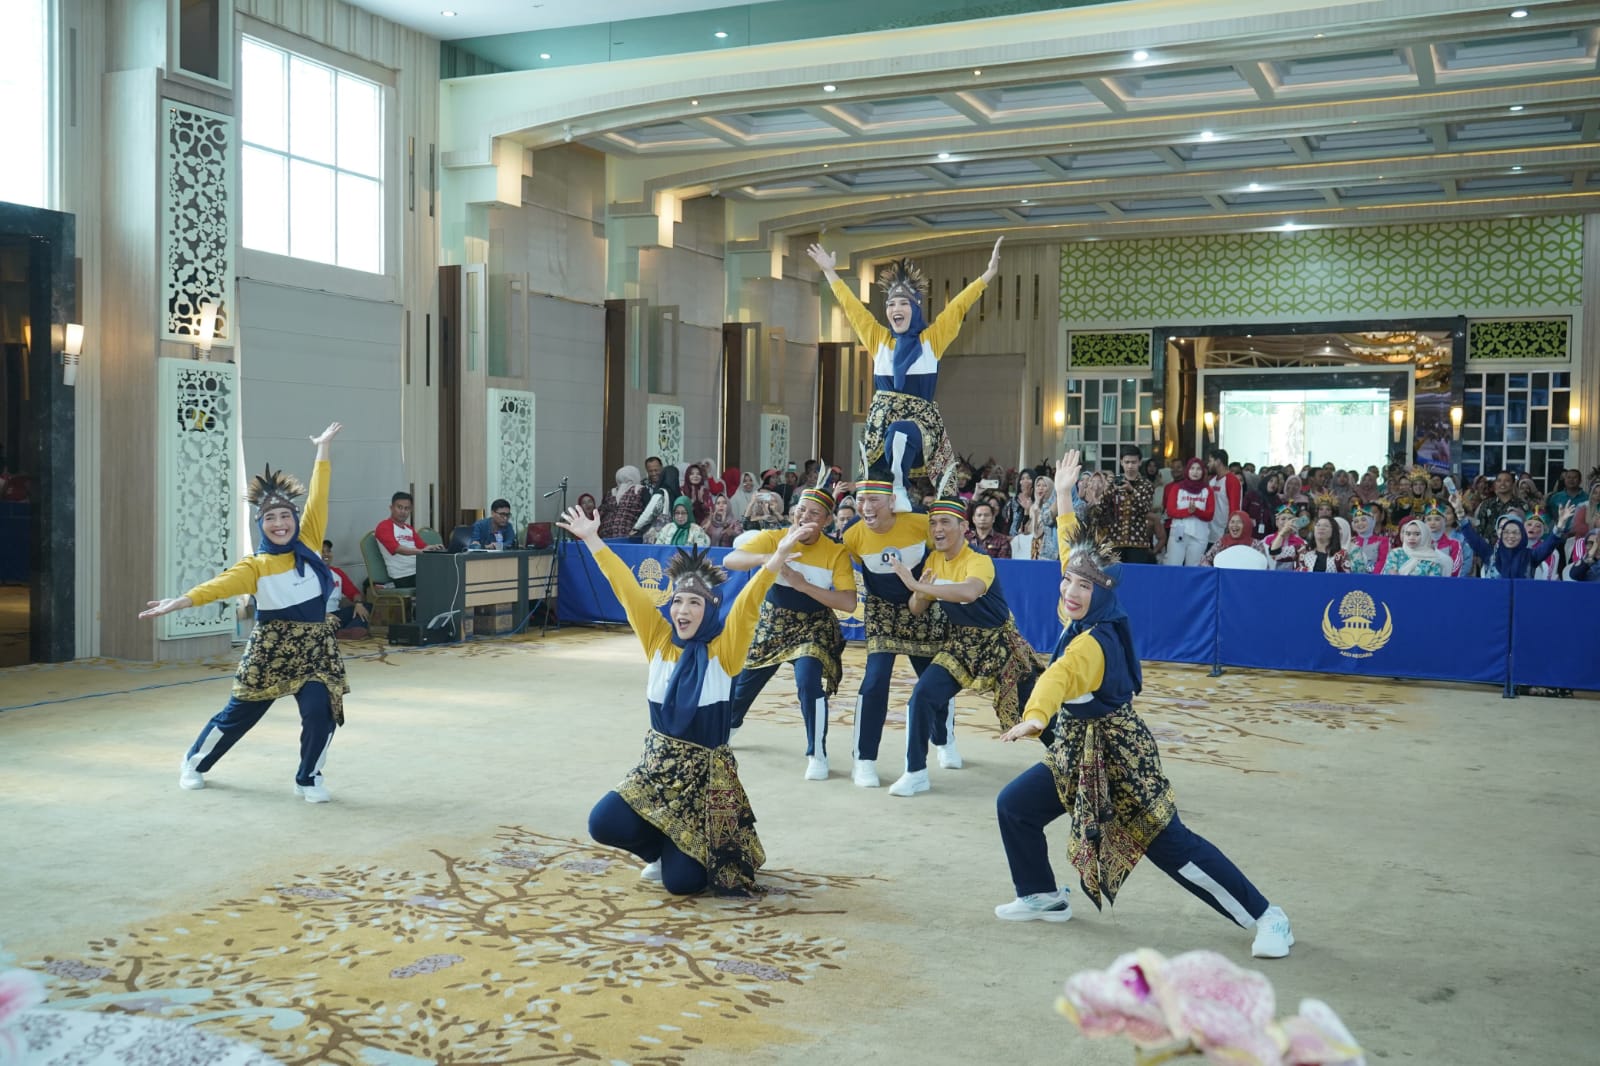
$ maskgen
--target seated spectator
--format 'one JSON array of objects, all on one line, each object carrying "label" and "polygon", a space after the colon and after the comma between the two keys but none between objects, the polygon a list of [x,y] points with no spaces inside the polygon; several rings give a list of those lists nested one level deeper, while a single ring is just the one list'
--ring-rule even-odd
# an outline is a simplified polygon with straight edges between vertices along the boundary
[{"label": "seated spectator", "polygon": [[615,471],[615,486],[605,496],[600,507],[601,523],[598,535],[607,540],[616,540],[630,538],[647,502],[648,491],[642,484],[639,470],[632,466],[624,466]]},{"label": "seated spectator", "polygon": [[1581,551],[1574,555],[1573,560],[1566,573],[1566,580],[1578,582],[1600,581],[1600,529],[1591,533],[1580,542]]},{"label": "seated spectator", "polygon": [[1301,572],[1327,572],[1348,573],[1350,568],[1348,557],[1341,542],[1340,530],[1331,515],[1323,515],[1315,519],[1311,527],[1311,540],[1296,551],[1294,568]]},{"label": "seated spectator", "polygon": [[408,492],[400,491],[392,494],[390,516],[377,524],[374,531],[392,587],[407,588],[416,587],[416,556],[428,551],[444,551],[444,545],[429,546],[424,543],[410,524],[413,508],[413,496]]},{"label": "seated spectator", "polygon": [[[1462,518],[1461,535],[1480,558],[1483,578],[1521,579],[1531,577],[1535,568],[1560,546],[1562,534],[1573,519],[1575,508],[1569,503],[1561,512],[1556,531],[1546,533],[1542,540],[1536,543],[1529,543],[1523,519],[1512,513],[1503,514],[1496,526],[1496,540],[1492,545],[1478,532],[1474,519]],[[1459,495],[1451,501],[1460,510]]]},{"label": "seated spectator", "polygon": [[732,513],[728,496],[720,493],[713,496],[711,511],[703,527],[712,547],[732,547],[734,539],[743,531],[743,525]]},{"label": "seated spectator", "polygon": [[584,493],[578,497],[577,505],[583,513],[585,517],[592,519],[598,519],[599,515],[598,508],[595,499],[592,494]]},{"label": "seated spectator", "polygon": [[965,537],[973,549],[994,558],[1011,558],[1010,537],[995,528],[995,508],[992,500],[985,498],[973,502],[969,507],[970,526]]},{"label": "seated spectator", "polygon": [[757,492],[753,499],[748,513],[743,523],[745,531],[778,529],[787,528],[788,524],[784,518],[782,500],[776,492],[764,489]]},{"label": "seated spectator", "polygon": [[334,588],[329,598],[328,615],[335,620],[336,635],[337,639],[361,639],[369,635],[369,608],[363,600],[359,589],[346,572],[333,564],[333,543],[325,539],[322,543],[321,557],[334,578]]},{"label": "seated spectator", "polygon": [[1436,501],[1428,505],[1422,517],[1434,548],[1449,557],[1449,565],[1445,569],[1445,576],[1460,576],[1462,572],[1463,557],[1462,542],[1449,534],[1450,509],[1448,505],[1442,506]]},{"label": "seated spectator", "polygon": [[1347,554],[1351,564],[1351,573],[1382,573],[1386,564],[1390,542],[1381,530],[1385,510],[1380,500],[1368,504],[1351,509],[1350,518],[1354,532]]},{"label": "seated spectator", "polygon": [[1491,497],[1481,497],[1483,501],[1472,514],[1472,522],[1480,529],[1496,529],[1500,518],[1510,512],[1513,507],[1520,507],[1515,496],[1515,481],[1510,471],[1502,471],[1494,477]]},{"label": "seated spectator", "polygon": [[476,521],[472,528],[469,541],[469,548],[489,550],[512,550],[518,547],[515,528],[511,521],[511,510],[509,502],[504,499],[496,499],[491,505],[490,514]]},{"label": "seated spectator", "polygon": [[679,496],[673,505],[669,520],[657,533],[654,543],[660,545],[704,547],[710,547],[709,539],[703,528],[692,521],[692,511],[690,502],[686,496]]},{"label": "seated spectator", "polygon": [[1294,532],[1295,510],[1293,506],[1287,503],[1280,506],[1275,516],[1276,531],[1266,539],[1263,546],[1275,570],[1287,571],[1295,569],[1299,551],[1305,546],[1305,542]]},{"label": "seated spectator", "polygon": [[656,543],[656,536],[670,521],[673,504],[682,494],[679,487],[679,475],[676,466],[666,466],[661,469],[658,480],[635,525],[635,532],[644,543]]},{"label": "seated spectator", "polygon": [[1019,472],[1016,478],[1016,489],[1001,517],[1001,524],[1012,536],[1029,535],[1033,532],[1031,524],[1034,489],[1034,477],[1030,471],[1024,470]]},{"label": "seated spectator", "polygon": [[1202,561],[1202,565],[1213,566],[1216,556],[1221,552],[1231,547],[1242,546],[1251,548],[1266,555],[1262,543],[1253,534],[1253,530],[1245,512],[1239,511],[1229,515],[1227,524],[1223,537],[1207,551]]},{"label": "seated spectator", "polygon": [[1432,544],[1430,533],[1424,521],[1416,518],[1408,518],[1400,526],[1400,543],[1389,551],[1382,573],[1409,576],[1448,576],[1452,566],[1451,558]]},{"label": "seated spectator", "polygon": [[[1529,577],[1538,580],[1557,581],[1561,579],[1563,565],[1561,545],[1559,543],[1557,549],[1541,561],[1533,564]],[[1526,536],[1529,542],[1537,544],[1543,540],[1549,531],[1543,515],[1537,512],[1528,514],[1524,521]]]},{"label": "seated spectator", "polygon": [[686,468],[681,494],[690,500],[695,522],[703,524],[709,516],[714,493],[708,481],[707,469],[698,464],[691,464]]}]

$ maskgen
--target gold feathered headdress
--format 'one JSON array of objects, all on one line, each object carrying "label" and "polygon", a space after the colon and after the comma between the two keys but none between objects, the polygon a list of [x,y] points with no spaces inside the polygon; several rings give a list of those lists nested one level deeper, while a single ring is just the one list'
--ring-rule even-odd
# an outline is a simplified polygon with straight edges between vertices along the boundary
[{"label": "gold feathered headdress", "polygon": [[710,561],[707,549],[679,549],[669,563],[666,571],[674,592],[684,592],[700,596],[709,605],[714,607],[721,606],[722,596],[718,589],[728,578],[727,572]]},{"label": "gold feathered headdress", "polygon": [[263,474],[254,475],[249,484],[245,499],[259,514],[276,507],[287,507],[298,515],[299,509],[296,499],[307,494],[304,485],[292,475],[282,470],[274,471],[267,465]]},{"label": "gold feathered headdress", "polygon": [[903,258],[894,261],[879,272],[878,284],[884,295],[885,302],[896,297],[905,297],[918,306],[923,305],[928,289],[928,283],[920,267]]},{"label": "gold feathered headdress", "polygon": [[1111,588],[1116,582],[1107,570],[1121,561],[1118,553],[1107,543],[1098,539],[1084,524],[1080,523],[1065,547],[1065,554],[1062,559],[1062,571],[1077,575],[1105,588]]}]

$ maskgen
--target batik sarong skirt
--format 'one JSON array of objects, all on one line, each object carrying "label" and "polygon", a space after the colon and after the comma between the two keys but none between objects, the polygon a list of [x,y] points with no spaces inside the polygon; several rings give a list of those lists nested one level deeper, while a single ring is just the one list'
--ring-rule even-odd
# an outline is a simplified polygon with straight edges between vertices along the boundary
[{"label": "batik sarong skirt", "polygon": [[913,614],[907,604],[899,604],[869,594],[865,601],[865,623],[867,654],[888,653],[931,658],[942,650],[949,627],[947,617],[934,604],[920,615]]},{"label": "batik sarong skirt", "polygon": [[328,688],[334,722],[341,727],[344,723],[342,697],[349,688],[334,626],[327,622],[308,622],[271,620],[257,623],[248,641],[235,675],[232,695],[242,701],[268,701],[296,694],[307,682],[320,681]]},{"label": "batik sarong skirt", "polygon": [[875,464],[884,458],[885,443],[889,428],[894,422],[909,421],[917,425],[922,435],[923,465],[911,469],[911,477],[927,477],[936,484],[956,459],[939,408],[934,402],[906,393],[881,388],[873,394],[863,434],[863,444],[869,464]]},{"label": "batik sarong skirt", "polygon": [[809,612],[794,611],[765,600],[762,605],[745,665],[746,669],[770,667],[805,657],[816,658],[822,665],[825,696],[833,696],[838,687],[841,674],[841,658],[845,643],[838,617],[828,607]]},{"label": "batik sarong skirt", "polygon": [[1008,619],[1003,626],[991,628],[950,624],[944,647],[933,659],[933,664],[943,667],[963,688],[993,693],[993,705],[1002,729],[1009,729],[1020,721],[1019,688],[1036,673],[1034,653],[1020,634],[1012,620]]}]

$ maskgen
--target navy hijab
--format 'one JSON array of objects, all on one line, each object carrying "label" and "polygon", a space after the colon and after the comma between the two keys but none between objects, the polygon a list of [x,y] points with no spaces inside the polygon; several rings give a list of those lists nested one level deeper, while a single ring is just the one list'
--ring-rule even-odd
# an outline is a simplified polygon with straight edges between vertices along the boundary
[{"label": "navy hijab", "polygon": [[[1524,520],[1509,514],[1502,517],[1496,526],[1493,553],[1494,568],[1500,577],[1519,578],[1528,576],[1533,566],[1531,556],[1534,545],[1530,544]],[[1499,535],[1506,525],[1515,525],[1523,535],[1516,547],[1507,547]]]},{"label": "navy hijab", "polygon": [[266,536],[260,515],[255,519],[259,537],[256,552],[273,555],[292,553],[295,557],[295,570],[297,575],[304,576],[308,564],[318,578],[324,603],[330,596],[335,585],[331,571],[318,553],[312,551],[301,538],[300,515],[298,511],[291,509],[295,520],[294,537],[288,544],[277,545]]},{"label": "navy hijab", "polygon": [[[1068,622],[1052,653],[1051,661],[1058,659],[1074,638],[1092,628],[1105,653],[1106,666],[1101,689],[1105,701],[1116,707],[1142,690],[1142,671],[1139,657],[1135,648],[1128,616],[1121,605],[1114,587],[1120,582],[1121,564],[1115,564],[1105,569],[1113,584],[1110,588],[1094,583],[1090,607],[1084,618]],[[1120,658],[1126,669],[1118,671],[1115,660]],[[1118,657],[1110,654],[1113,649],[1121,653]]]},{"label": "navy hijab", "polygon": [[907,372],[922,353],[922,333],[927,326],[920,302],[913,300],[910,320],[906,330],[902,333],[895,334],[895,349],[893,355],[893,391],[904,391]]},{"label": "navy hijab", "polygon": [[[687,731],[699,709],[703,684],[709,660],[708,644],[723,631],[725,621],[720,602],[707,600],[705,613],[698,630],[688,639],[680,638],[674,625],[671,630],[671,641],[681,651],[669,680],[661,704],[661,721],[670,735],[681,736]],[[662,610],[671,626],[670,606]]]}]

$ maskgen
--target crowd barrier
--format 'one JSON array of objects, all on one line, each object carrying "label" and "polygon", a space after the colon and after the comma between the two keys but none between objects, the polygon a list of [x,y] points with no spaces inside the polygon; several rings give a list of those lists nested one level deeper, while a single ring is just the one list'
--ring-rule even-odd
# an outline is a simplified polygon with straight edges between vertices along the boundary
[{"label": "crowd barrier", "polygon": [[[1233,571],[1209,567],[1124,566],[1119,596],[1129,616],[1141,658],[1195,664],[1490,684],[1600,690],[1600,656],[1594,655],[1593,618],[1600,601],[1596,585],[1553,582]],[[1060,580],[1058,564],[1049,561],[995,560],[997,576],[1021,632],[1035,649],[1048,653],[1062,630],[1056,614]],[[562,547],[561,614],[566,621],[625,622],[621,607],[585,549],[570,542]],[[612,548],[663,605],[669,596],[664,571],[675,549],[616,542]],[[844,622],[846,639],[863,639],[859,610]],[[749,573],[733,573],[728,600],[748,581]],[[711,549],[714,561],[727,549]]]}]

